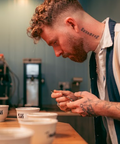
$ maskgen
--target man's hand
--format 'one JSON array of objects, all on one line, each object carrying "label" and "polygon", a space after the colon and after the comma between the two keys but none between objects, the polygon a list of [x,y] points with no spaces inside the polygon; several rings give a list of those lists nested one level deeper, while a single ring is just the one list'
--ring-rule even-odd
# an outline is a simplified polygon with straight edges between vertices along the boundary
[{"label": "man's hand", "polygon": [[84,91],[82,92],[78,92],[74,93],[74,96],[78,97],[78,100],[75,101],[70,103],[67,103],[67,108],[72,109],[70,110],[74,113],[76,113],[81,114],[79,115],[83,117],[88,116],[97,116],[97,107],[95,107],[101,103],[101,100],[99,99],[94,95],[88,92]]}]

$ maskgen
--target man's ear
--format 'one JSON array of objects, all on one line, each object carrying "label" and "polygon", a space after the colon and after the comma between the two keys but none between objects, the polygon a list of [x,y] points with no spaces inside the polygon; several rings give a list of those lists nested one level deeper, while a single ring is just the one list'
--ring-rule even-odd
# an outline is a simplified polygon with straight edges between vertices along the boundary
[{"label": "man's ear", "polygon": [[68,17],[65,19],[65,24],[69,26],[74,30],[77,32],[79,31],[77,22],[76,22],[74,18]]}]

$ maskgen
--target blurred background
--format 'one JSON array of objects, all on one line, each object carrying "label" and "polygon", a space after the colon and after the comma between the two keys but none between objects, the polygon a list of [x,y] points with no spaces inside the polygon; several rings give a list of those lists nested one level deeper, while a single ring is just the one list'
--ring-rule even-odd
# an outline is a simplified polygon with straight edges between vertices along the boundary
[{"label": "blurred background", "polygon": [[[27,36],[26,30],[29,25],[30,20],[34,12],[36,6],[43,2],[41,0],[0,0],[0,53],[4,54],[5,59],[7,62],[11,70],[15,73],[19,80],[19,94],[16,88],[14,95],[12,95],[10,100],[12,105],[23,104],[24,99],[23,95],[24,91],[24,66],[23,59],[30,58],[28,59],[36,58],[41,59],[41,79],[43,79],[41,86],[41,101],[42,105],[49,105],[56,104],[55,100],[50,98],[51,90],[56,89],[60,89],[60,82],[66,82],[65,89],[71,89],[71,85],[74,77],[82,78],[82,80],[79,87],[81,91],[90,91],[89,72],[89,55],[87,60],[83,63],[76,63],[68,59],[63,59],[62,57],[56,58],[52,47],[47,46],[47,45],[42,39],[38,44],[34,44],[32,39]],[[100,21],[103,21],[106,17],[110,17],[118,22],[120,21],[119,10],[120,0],[113,0],[79,0],[86,11],[95,18]]]},{"label": "blurred background", "polygon": [[[32,82],[32,86],[36,87],[37,83],[39,85],[39,89],[36,90],[36,92],[31,92],[36,93],[36,102],[39,98],[39,103],[34,103],[35,106],[39,105],[44,106],[50,105],[48,106],[56,105],[56,101],[51,98],[51,90],[56,89],[62,89],[74,91],[90,91],[89,70],[89,60],[90,54],[88,55],[88,59],[83,63],[76,63],[68,59],[63,59],[62,57],[56,58],[52,47],[47,46],[47,45],[42,39],[38,44],[34,44],[33,40],[27,36],[26,31],[27,27],[29,27],[29,23],[32,16],[36,7],[37,6],[42,3],[42,0],[0,0],[0,54],[4,54],[4,58],[1,56],[6,64],[9,68],[5,70],[8,72],[8,78],[5,78],[6,81],[3,84],[3,77],[1,72],[0,86],[1,84],[0,91],[4,98],[6,89],[3,85],[7,85],[8,89],[7,93],[9,96],[9,91],[12,91],[9,97],[9,104],[14,107],[16,107],[25,104],[30,104],[29,100],[25,97],[30,96],[28,91],[28,87],[31,91],[32,88],[27,86],[28,79]],[[119,10],[120,2],[119,0],[79,0],[85,11],[98,20],[103,21],[107,16],[118,22],[120,22]],[[3,60],[0,64],[1,68],[3,68]],[[36,78],[37,79],[36,83],[34,83]]]}]

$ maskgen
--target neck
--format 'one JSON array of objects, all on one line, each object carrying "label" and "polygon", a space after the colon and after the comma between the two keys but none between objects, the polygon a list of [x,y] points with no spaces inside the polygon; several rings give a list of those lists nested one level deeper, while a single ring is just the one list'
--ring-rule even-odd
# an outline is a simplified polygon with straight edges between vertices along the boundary
[{"label": "neck", "polygon": [[80,28],[79,26],[80,31],[80,35],[83,35],[84,42],[86,46],[85,48],[84,46],[84,50],[87,52],[91,51],[95,51],[95,50],[97,47],[102,37],[105,25],[102,23],[98,21],[89,15],[85,12],[84,13],[80,22],[79,21],[80,25]]}]

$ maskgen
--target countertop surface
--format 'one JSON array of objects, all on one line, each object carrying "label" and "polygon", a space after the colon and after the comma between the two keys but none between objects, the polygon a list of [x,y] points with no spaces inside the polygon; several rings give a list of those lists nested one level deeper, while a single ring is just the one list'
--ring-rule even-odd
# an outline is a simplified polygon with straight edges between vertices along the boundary
[{"label": "countertop surface", "polygon": [[[52,144],[87,144],[87,142],[74,130],[70,124],[66,123],[58,122],[57,124],[56,131],[56,135],[54,140]],[[18,122],[17,118],[6,118],[7,119],[3,122],[0,122],[0,128],[5,127],[3,128],[8,127],[20,127],[20,126]],[[34,144],[33,142],[32,144]]]}]

